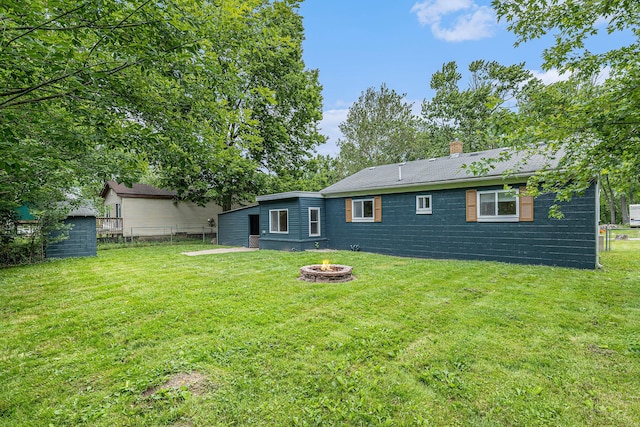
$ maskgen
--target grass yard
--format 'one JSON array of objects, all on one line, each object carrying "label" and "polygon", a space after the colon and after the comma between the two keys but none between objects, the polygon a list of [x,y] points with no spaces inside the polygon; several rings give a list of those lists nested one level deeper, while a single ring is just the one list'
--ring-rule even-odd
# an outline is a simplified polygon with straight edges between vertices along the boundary
[{"label": "grass yard", "polygon": [[481,262],[440,261],[399,258],[356,252],[329,253],[331,262],[352,265],[358,280],[340,284],[310,284],[297,280],[299,266],[320,262],[328,254],[267,251],[188,257],[179,252],[207,247],[190,245],[138,247],[100,251],[97,258],[53,261],[40,265],[0,270],[0,425],[7,426],[95,426],[360,425],[527,425],[640,426],[640,241],[615,242],[614,250],[602,255],[603,270],[589,271]]}]

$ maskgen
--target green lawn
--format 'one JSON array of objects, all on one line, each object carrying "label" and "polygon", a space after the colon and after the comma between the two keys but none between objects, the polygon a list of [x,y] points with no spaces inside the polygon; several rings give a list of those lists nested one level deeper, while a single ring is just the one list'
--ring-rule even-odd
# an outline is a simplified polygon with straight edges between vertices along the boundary
[{"label": "green lawn", "polygon": [[297,280],[299,266],[320,262],[328,254],[263,251],[186,258],[179,252],[211,246],[177,245],[101,250],[97,258],[53,261],[40,265],[0,270],[0,426],[39,425],[153,426],[280,425],[555,425],[630,426],[640,424],[640,241],[615,242],[614,250],[603,255],[604,270],[592,271],[480,262],[441,261],[399,258],[355,252],[328,253],[331,262],[352,265],[358,280],[340,284],[310,284]]}]

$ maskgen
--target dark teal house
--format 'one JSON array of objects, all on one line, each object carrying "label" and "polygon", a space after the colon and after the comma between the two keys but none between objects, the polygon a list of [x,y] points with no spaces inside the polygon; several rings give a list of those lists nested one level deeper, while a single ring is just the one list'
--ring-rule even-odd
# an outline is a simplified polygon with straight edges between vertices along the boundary
[{"label": "dark teal house", "polygon": [[260,213],[260,205],[256,205],[230,210],[218,215],[218,234],[217,236],[218,244],[225,245],[255,248],[259,247],[260,227],[259,223]]},{"label": "dark teal house", "polygon": [[[257,206],[225,213],[219,215],[220,243],[247,246],[249,239],[246,231],[252,231],[261,249],[300,250],[319,248],[346,250],[356,247],[363,251],[403,256],[447,259],[484,260],[581,268],[595,268],[598,264],[597,250],[599,191],[595,182],[581,197],[576,197],[562,206],[563,219],[549,219],[548,212],[554,201],[554,195],[545,195],[534,198],[526,194],[526,180],[537,171],[552,167],[542,156],[527,158],[526,163],[518,154],[499,164],[485,176],[468,175],[462,166],[483,158],[497,158],[502,150],[498,149],[475,153],[454,152],[446,157],[367,168],[317,193],[295,192],[259,196]],[[252,215],[259,227],[249,230]],[[503,173],[508,170],[514,171],[507,180]],[[505,183],[512,189],[505,190]]]},{"label": "dark teal house", "polygon": [[269,249],[295,251],[328,247],[324,196],[316,192],[288,192],[257,197],[258,205],[225,212],[218,215],[218,243],[225,245],[234,245]]}]

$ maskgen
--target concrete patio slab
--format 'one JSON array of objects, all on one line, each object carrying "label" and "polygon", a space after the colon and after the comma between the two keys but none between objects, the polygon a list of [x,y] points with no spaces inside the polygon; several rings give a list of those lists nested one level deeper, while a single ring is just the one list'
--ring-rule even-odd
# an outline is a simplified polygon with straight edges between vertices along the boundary
[{"label": "concrete patio slab", "polygon": [[189,252],[183,252],[182,255],[193,256],[207,255],[214,254],[218,254],[238,252],[248,252],[257,251],[258,248],[234,247],[232,248],[222,248],[206,250],[197,251]]}]

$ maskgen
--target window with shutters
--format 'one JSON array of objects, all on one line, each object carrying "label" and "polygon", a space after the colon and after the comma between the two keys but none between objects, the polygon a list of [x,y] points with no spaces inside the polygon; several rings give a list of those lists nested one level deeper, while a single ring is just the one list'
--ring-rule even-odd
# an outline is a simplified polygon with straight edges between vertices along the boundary
[{"label": "window with shutters", "polygon": [[525,185],[521,187],[517,190],[506,191],[508,190],[480,191],[474,189],[466,190],[466,222],[534,222],[534,197],[530,195]]},{"label": "window with shutters", "polygon": [[518,190],[498,190],[494,191],[477,191],[477,222],[515,222],[519,221],[519,209]]},{"label": "window with shutters", "polygon": [[356,222],[374,222],[378,223],[382,222],[382,196],[377,196],[367,199],[362,199],[354,200],[350,198],[345,198],[345,218],[347,223]]},{"label": "window with shutters", "polygon": [[374,199],[363,199],[359,200],[352,200],[352,222],[374,222]]}]

